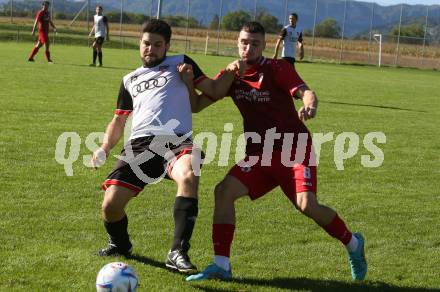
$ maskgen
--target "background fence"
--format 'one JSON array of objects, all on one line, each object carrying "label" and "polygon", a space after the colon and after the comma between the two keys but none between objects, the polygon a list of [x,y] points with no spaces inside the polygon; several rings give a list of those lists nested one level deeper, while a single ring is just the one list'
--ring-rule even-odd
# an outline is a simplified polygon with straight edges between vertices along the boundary
[{"label": "background fence", "polygon": [[[374,36],[381,34],[381,65],[440,69],[440,5],[420,6],[411,6],[404,3],[390,7],[383,7],[373,2],[341,0],[312,0],[308,1],[290,0],[275,1],[276,5],[272,5],[273,1],[265,0],[222,0],[204,1],[215,13],[218,19],[216,25],[212,25],[215,15],[200,12],[200,8],[195,5],[196,0],[179,0],[179,5],[172,7],[166,5],[169,0],[146,0],[134,11],[146,17],[163,17],[169,15],[179,15],[186,18],[186,24],[173,28],[173,47],[175,51],[186,52],[203,52],[208,54],[229,55],[236,55],[236,40],[237,32],[225,30],[221,24],[224,16],[233,11],[246,11],[254,20],[262,10],[278,18],[280,24],[285,25],[291,11],[299,14],[298,26],[302,28],[305,34],[305,59],[311,61],[321,60],[338,63],[378,64],[379,56],[379,45]],[[66,1],[52,0],[51,10],[54,21],[61,28],[59,34],[52,39],[57,43],[91,44],[84,30],[90,31],[93,24],[93,17],[95,6],[98,2],[93,0],[86,0],[82,2],[71,2],[75,7],[75,14],[67,14],[61,7],[65,8]],[[3,16],[0,31],[0,38],[6,40],[31,41],[29,26],[33,21],[32,17],[40,5],[42,1],[26,1],[28,8],[30,3],[34,6],[31,12],[24,10],[23,1],[16,0],[3,4]],[[138,30],[139,24],[127,24],[127,12],[133,11],[132,4],[137,1],[113,0],[113,6],[107,7],[104,1],[104,13],[117,13],[117,23],[111,23],[111,41],[105,45],[126,48],[137,47]],[[325,19],[334,19],[339,29],[338,34],[328,37],[321,37],[318,29]],[[266,54],[271,57],[277,34],[273,33],[267,35],[268,45]],[[206,27],[190,28],[191,23],[195,19]],[[386,20],[383,15],[390,15]],[[114,4],[119,3],[118,10]]]}]

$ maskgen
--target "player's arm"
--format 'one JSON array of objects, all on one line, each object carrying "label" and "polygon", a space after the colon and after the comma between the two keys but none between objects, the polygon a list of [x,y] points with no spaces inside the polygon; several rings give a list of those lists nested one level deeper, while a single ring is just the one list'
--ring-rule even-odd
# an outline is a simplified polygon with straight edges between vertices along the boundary
[{"label": "player's arm", "polygon": [[54,30],[55,32],[56,30],[56,28],[52,20],[50,18],[49,23]]},{"label": "player's arm", "polygon": [[273,59],[277,59],[278,57],[279,46],[280,46],[282,39],[280,38],[278,38],[275,46],[275,50],[274,52]]},{"label": "player's arm", "polygon": [[297,46],[299,50],[299,58],[301,61],[304,57],[304,46],[303,41],[302,32],[301,32],[297,41]]},{"label": "player's arm", "polygon": [[237,76],[241,76],[244,74],[245,66],[244,62],[240,60],[236,60],[227,65],[227,66],[215,79],[211,79],[207,78],[202,81],[196,85],[196,88],[202,92],[205,96],[209,96],[208,100],[209,99],[218,100],[228,95],[229,89],[231,87],[232,83]]},{"label": "player's arm", "polygon": [[108,155],[113,148],[118,142],[124,132],[124,128],[129,115],[121,114],[115,114],[112,120],[108,125],[106,130],[104,139],[103,143],[101,147],[106,153]]},{"label": "player's arm", "polygon": [[220,99],[226,96],[233,81],[235,77],[235,72],[230,70],[225,70],[225,72],[215,79],[206,78],[196,84],[196,88],[207,95],[211,96],[215,99]]},{"label": "player's arm", "polygon": [[105,132],[103,144],[93,153],[92,158],[91,165],[95,168],[99,167],[101,161],[108,157],[109,153],[118,142],[123,134],[128,115],[120,114],[115,114],[112,120],[108,125]]},{"label": "player's arm", "polygon": [[183,81],[188,88],[191,107],[191,111],[194,113],[198,113],[203,109],[215,102],[215,101],[210,99],[204,95],[197,92],[194,86],[194,74],[192,66],[186,63],[178,65],[178,70],[180,74]]},{"label": "player's arm", "polygon": [[103,18],[106,29],[106,40],[108,41],[110,40],[109,35],[109,27],[108,20],[106,16],[103,17],[105,18]]},{"label": "player's arm", "polygon": [[305,85],[301,87],[296,91],[295,97],[302,99],[303,105],[298,111],[298,114],[301,120],[305,121],[307,120],[315,117],[317,112],[318,103],[318,99],[314,91],[311,90],[306,86]]},{"label": "player's arm", "polygon": [[35,35],[35,31],[40,15],[40,13],[38,13],[35,19],[34,24],[32,30],[32,36]]},{"label": "player's arm", "polygon": [[275,50],[274,52],[273,59],[277,59],[278,57],[278,53],[281,42],[283,41],[287,33],[287,30],[284,28],[283,28],[280,33],[275,46]]},{"label": "player's arm", "polygon": [[293,66],[286,62],[278,62],[277,66],[272,67],[273,71],[275,83],[282,89],[286,91],[292,98],[301,99],[304,105],[298,110],[298,115],[301,120],[305,121],[316,116],[318,101],[316,94],[311,90],[301,78],[295,70]]},{"label": "player's arm", "polygon": [[220,99],[226,96],[233,81],[237,73],[244,71],[244,66],[243,62],[238,60],[231,63],[227,67],[221,75],[214,79],[211,79],[205,76],[197,64],[191,59],[185,55],[184,63],[191,64],[194,74],[194,84],[195,88],[216,100]]},{"label": "player's arm", "polygon": [[95,25],[93,25],[91,30],[89,34],[89,37],[92,37],[93,34],[95,29]]},{"label": "player's arm", "polygon": [[191,107],[192,113],[197,113],[201,111],[217,101],[211,98],[202,93],[200,95],[195,89],[193,86],[191,90],[190,87],[189,87]]},{"label": "player's arm", "polygon": [[194,90],[192,98],[192,111],[195,113],[199,112],[210,105],[216,102],[224,97],[228,95],[230,86],[237,76],[243,76],[245,68],[244,62],[240,60],[236,60],[231,63],[220,73],[213,80],[209,79],[213,82],[217,82],[216,86],[220,86],[221,90],[220,95],[211,95],[203,91],[199,94]]},{"label": "player's arm", "polygon": [[124,82],[121,82],[118,98],[117,105],[117,109],[113,118],[106,128],[106,130],[103,143],[100,148],[96,150],[93,154],[92,159],[92,164],[95,168],[99,166],[100,162],[108,156],[113,147],[117,144],[124,132],[125,125],[128,118],[133,109],[133,102],[132,98],[130,94],[125,87]]}]

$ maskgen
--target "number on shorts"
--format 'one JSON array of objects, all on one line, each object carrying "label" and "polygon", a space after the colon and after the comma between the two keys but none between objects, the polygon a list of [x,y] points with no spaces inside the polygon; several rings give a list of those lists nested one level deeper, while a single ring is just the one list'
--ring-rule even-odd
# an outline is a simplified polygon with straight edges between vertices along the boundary
[{"label": "number on shorts", "polygon": [[310,169],[309,167],[304,167],[304,177],[305,179],[309,179],[311,178],[311,174]]}]

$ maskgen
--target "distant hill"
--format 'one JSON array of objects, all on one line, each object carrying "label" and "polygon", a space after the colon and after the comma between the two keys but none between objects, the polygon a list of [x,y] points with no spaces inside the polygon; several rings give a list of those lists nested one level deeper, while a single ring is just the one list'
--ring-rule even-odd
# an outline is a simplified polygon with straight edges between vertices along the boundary
[{"label": "distant hill", "polygon": [[[347,36],[353,36],[366,30],[369,30],[372,4],[368,2],[347,1],[347,16],[345,30]],[[220,12],[220,1],[191,0],[191,15],[204,24],[208,24],[214,16]],[[374,3],[374,27],[383,27],[392,26],[399,22],[400,10],[400,5],[386,6],[381,6]],[[344,1],[340,0],[318,0],[318,22],[329,17],[336,19],[342,27],[344,6]],[[312,28],[315,8],[315,1],[289,1],[288,6],[288,11],[291,12],[295,11],[300,15],[300,20],[299,24],[305,29]],[[284,1],[278,0],[257,0],[257,8],[262,9],[275,16],[279,19],[279,23],[283,24],[285,20],[284,9]],[[157,7],[157,0],[150,1],[140,0],[131,0],[126,2],[126,10],[133,12],[143,12],[148,15],[155,15]],[[179,0],[162,0],[162,11],[163,15],[176,14],[186,15],[186,5],[187,1]],[[245,10],[253,14],[255,0],[241,0],[231,1],[223,0],[223,14],[240,9]],[[426,16],[426,5],[403,5],[403,23],[410,21],[414,18]],[[438,19],[440,16],[440,5],[430,5],[429,12],[433,19]],[[120,9],[120,0],[106,0],[105,5],[115,9]]]},{"label": "distant hill", "polygon": [[[345,28],[346,37],[350,37],[361,34],[369,30],[372,4],[368,2],[347,1],[347,16]],[[401,5],[383,6],[374,3],[374,28],[387,29],[399,23]],[[220,1],[191,0],[191,16],[195,18],[202,24],[207,25],[216,15],[220,14]],[[315,1],[289,1],[288,12],[297,12],[300,18],[299,25],[304,29],[312,29],[315,9]],[[329,17],[336,19],[342,28],[344,5],[344,0],[319,0],[317,22]],[[125,0],[125,11],[155,16],[158,0]],[[257,9],[263,9],[270,14],[276,16],[281,24],[285,22],[284,7],[285,1],[277,0],[257,0]],[[187,1],[181,0],[162,0],[162,15],[186,15],[187,7]],[[416,19],[425,18],[427,5],[404,5],[402,23],[412,22]],[[240,0],[230,1],[224,0],[222,14],[241,9],[253,13],[255,0]],[[54,10],[70,14],[78,11],[85,1],[64,0],[55,0]],[[98,2],[103,3],[105,11],[120,11],[120,0],[103,0]],[[440,19],[440,5],[431,5],[429,8],[430,20],[433,24]],[[99,1],[91,0],[93,6]],[[5,0],[0,0],[0,3],[10,2]],[[19,0],[15,0],[18,6]],[[39,2],[31,1],[37,4]]]}]

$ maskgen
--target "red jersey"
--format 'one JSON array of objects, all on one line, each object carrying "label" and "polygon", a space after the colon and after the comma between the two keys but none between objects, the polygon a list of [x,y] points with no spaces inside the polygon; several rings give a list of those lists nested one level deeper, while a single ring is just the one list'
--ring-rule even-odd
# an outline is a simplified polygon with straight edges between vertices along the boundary
[{"label": "red jersey", "polygon": [[37,12],[36,19],[38,23],[38,32],[40,33],[47,34],[49,33],[49,29],[50,15],[49,11],[44,11],[42,8],[41,10]]},{"label": "red jersey", "polygon": [[[264,139],[267,130],[275,127],[276,133],[295,133],[294,145],[296,145],[297,138],[299,133],[309,133],[303,122],[299,119],[298,114],[294,106],[293,99],[298,89],[306,85],[291,65],[284,60],[262,58],[261,62],[246,70],[242,78],[236,77],[228,92],[242,115],[245,133],[254,132],[260,135],[261,139],[261,143],[255,143],[250,138],[246,142],[246,153],[248,154],[263,151]],[[283,135],[278,139],[274,140],[274,144],[273,149],[281,149],[283,144]]]}]

